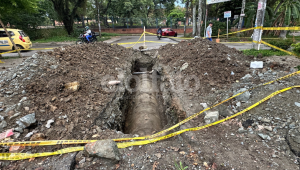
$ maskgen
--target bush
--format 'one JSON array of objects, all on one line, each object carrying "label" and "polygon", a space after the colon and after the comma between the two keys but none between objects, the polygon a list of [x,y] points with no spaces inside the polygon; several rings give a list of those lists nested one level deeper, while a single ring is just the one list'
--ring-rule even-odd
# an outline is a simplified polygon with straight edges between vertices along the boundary
[{"label": "bush", "polygon": [[[274,40],[268,41],[268,43],[275,46],[285,50],[289,49],[293,43],[294,42],[290,39],[288,39],[282,40],[284,39],[280,39],[278,40]],[[277,49],[272,49],[275,50]]]},{"label": "bush", "polygon": [[294,47],[293,52],[295,52],[299,57],[300,53],[300,43],[296,43],[298,44],[292,44],[292,47]]}]

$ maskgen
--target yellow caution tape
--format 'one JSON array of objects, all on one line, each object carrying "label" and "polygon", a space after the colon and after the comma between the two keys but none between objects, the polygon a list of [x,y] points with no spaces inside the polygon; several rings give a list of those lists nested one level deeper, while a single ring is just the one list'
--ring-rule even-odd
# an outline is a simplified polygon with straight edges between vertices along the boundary
[{"label": "yellow caution tape", "polygon": [[0,63],[6,63],[4,62],[0,60]]},{"label": "yellow caution tape", "polygon": [[300,27],[265,27],[261,28],[264,30],[300,30]]},{"label": "yellow caution tape", "polygon": [[72,147],[63,149],[53,152],[35,153],[32,154],[28,153],[0,153],[0,160],[17,160],[28,159],[36,157],[43,157],[48,156],[59,155],[67,153],[75,152],[84,150],[84,147]]},{"label": "yellow caution tape", "polygon": [[117,143],[119,149],[120,148],[124,148],[132,146],[140,145],[144,145],[156,142],[162,140],[170,138],[188,131],[196,131],[212,126],[219,124],[233,118],[238,116],[254,108],[264,102],[277,95],[281,93],[289,90],[295,88],[300,88],[300,85],[296,85],[298,86],[292,86],[275,92],[266,97],[258,102],[243,110],[231,116],[215,122],[202,126],[193,128],[185,129],[169,134],[164,136],[151,139],[142,141],[127,142],[121,143]]},{"label": "yellow caution tape", "polygon": [[52,145],[69,144],[84,144],[94,142],[98,140],[50,140],[48,141],[38,141],[22,142],[14,142],[0,143],[0,146],[43,146]]},{"label": "yellow caution tape", "polygon": [[287,54],[297,56],[296,54],[286,50],[280,48],[270,44],[266,42],[261,40],[260,42],[256,41],[252,41],[255,43],[260,44],[262,43],[273,48],[287,53]]},{"label": "yellow caution tape", "polygon": [[167,43],[174,44],[178,44],[176,43],[167,42],[155,41],[144,41],[146,42],[159,43],[166,43],[169,44]]},{"label": "yellow caution tape", "polygon": [[11,50],[13,51],[9,51],[1,53],[0,54],[0,55],[10,53],[18,51],[16,50]]},{"label": "yellow caution tape", "polygon": [[253,43],[250,41],[246,41],[244,42],[219,42],[222,43]]}]

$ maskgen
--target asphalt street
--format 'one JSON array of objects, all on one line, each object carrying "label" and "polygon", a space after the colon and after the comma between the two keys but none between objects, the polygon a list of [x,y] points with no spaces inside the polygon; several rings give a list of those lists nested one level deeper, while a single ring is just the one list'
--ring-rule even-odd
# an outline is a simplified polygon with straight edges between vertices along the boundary
[{"label": "asphalt street", "polygon": [[[162,37],[160,40],[156,37],[158,36],[147,36],[147,34],[145,38],[146,40],[147,41],[151,41],[153,42],[146,42],[145,44],[147,49],[156,49],[160,47],[169,43],[177,43],[177,42],[165,37]],[[132,44],[121,44],[124,43],[129,43],[133,42],[134,43],[138,41],[140,37],[141,36],[121,36],[121,38],[120,40],[115,42],[115,44],[117,43],[125,47],[133,47],[133,49],[139,49],[140,46],[144,46],[144,37],[141,38],[139,42],[140,43]]]},{"label": "asphalt street", "polygon": [[[125,47],[131,47],[134,49],[139,49],[140,46],[144,46],[144,38],[143,36],[137,44],[133,44],[139,40],[140,36],[122,36],[118,37],[115,37],[110,40],[104,41],[108,43],[112,43],[116,44],[116,43]],[[151,41],[145,43],[147,49],[157,49],[160,47],[169,43],[177,43],[182,40],[180,39],[175,39],[172,37],[163,37],[159,40],[156,36],[152,36],[146,35],[146,41]],[[58,43],[33,44],[33,48],[38,48],[42,50],[36,50],[22,51],[21,53],[23,57],[26,57],[31,56],[35,53],[39,51],[51,51],[51,49],[41,49],[44,48],[54,48],[67,45],[72,45],[76,43],[74,42],[69,42],[68,44]],[[252,43],[225,43],[223,44],[231,48],[235,48],[238,50],[251,49],[252,47]],[[1,56],[6,57],[18,57],[18,53],[15,52],[13,53],[4,54]],[[260,49],[270,49],[270,47],[268,47],[262,44]]]}]

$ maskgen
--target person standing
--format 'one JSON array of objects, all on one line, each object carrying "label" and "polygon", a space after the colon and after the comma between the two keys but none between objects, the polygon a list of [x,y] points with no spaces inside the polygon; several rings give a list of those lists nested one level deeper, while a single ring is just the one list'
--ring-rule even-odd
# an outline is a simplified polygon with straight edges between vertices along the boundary
[{"label": "person standing", "polygon": [[209,25],[206,30],[206,38],[210,41],[212,41],[212,28],[213,24],[214,23],[210,22]]}]

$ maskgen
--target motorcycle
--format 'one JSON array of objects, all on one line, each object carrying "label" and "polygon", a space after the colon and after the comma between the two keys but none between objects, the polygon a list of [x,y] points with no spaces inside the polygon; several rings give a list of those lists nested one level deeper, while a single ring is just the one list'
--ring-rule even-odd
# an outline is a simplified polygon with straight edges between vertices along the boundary
[{"label": "motorcycle", "polygon": [[161,33],[157,33],[157,36],[159,40],[161,39],[162,35]]},{"label": "motorcycle", "polygon": [[94,42],[97,42],[97,36],[100,36],[95,34],[97,33],[93,32],[92,33],[91,32],[92,36],[93,37],[89,38],[90,41],[87,40],[85,35],[83,34],[79,34],[81,35],[77,38],[79,39],[81,40],[77,40],[76,43],[77,45],[86,43],[86,44]]}]

